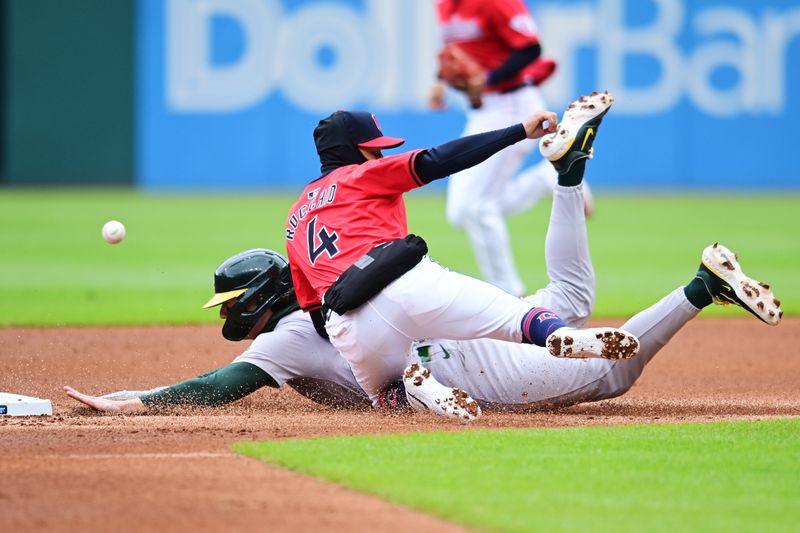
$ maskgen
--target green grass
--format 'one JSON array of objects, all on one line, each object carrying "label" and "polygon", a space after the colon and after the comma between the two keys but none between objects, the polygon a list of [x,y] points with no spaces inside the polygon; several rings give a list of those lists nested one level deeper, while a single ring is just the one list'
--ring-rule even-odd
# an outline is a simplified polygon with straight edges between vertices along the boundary
[{"label": "green grass", "polygon": [[426,433],[236,443],[235,451],[381,497],[471,527],[493,531],[670,531],[764,532],[796,531],[800,516],[800,419],[690,425],[633,426]]},{"label": "green grass", "polygon": [[[0,189],[0,324],[105,324],[217,322],[216,313],[198,308],[211,293],[213,269],[228,256],[250,247],[269,247],[284,251],[283,224],[292,195],[263,193],[215,198],[208,195],[146,195],[127,190],[28,190]],[[709,196],[644,196],[599,194],[597,216],[588,223],[598,284],[596,316],[625,317],[650,304],[692,276],[703,247],[717,239],[738,252],[748,273],[772,284],[787,313],[800,314],[800,286],[795,279],[800,261],[800,241],[796,234],[800,221],[800,194],[781,197]],[[443,193],[421,193],[408,196],[410,230],[427,238],[433,257],[454,270],[477,276],[474,259],[466,237],[449,226],[445,221]],[[550,203],[546,201],[532,210],[511,219],[510,224],[517,262],[531,291],[547,282],[543,261],[543,243]],[[110,218],[124,221],[129,235],[122,243],[111,247],[100,238],[101,225]],[[737,310],[711,309],[704,314],[742,315]]]}]

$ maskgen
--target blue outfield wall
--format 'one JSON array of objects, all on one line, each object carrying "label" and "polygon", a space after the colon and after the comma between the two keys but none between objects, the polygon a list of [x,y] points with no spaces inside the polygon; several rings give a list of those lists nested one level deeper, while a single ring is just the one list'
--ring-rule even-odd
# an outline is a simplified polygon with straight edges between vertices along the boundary
[{"label": "blue outfield wall", "polygon": [[[137,183],[143,188],[297,188],[319,174],[311,133],[319,118],[341,108],[372,110],[387,133],[408,138],[407,148],[431,146],[458,136],[465,120],[460,95],[452,95],[450,109],[442,114],[428,111],[424,103],[435,71],[435,54],[439,44],[431,0],[137,0]],[[541,31],[545,52],[559,60],[559,72],[542,87],[552,109],[559,110],[579,93],[602,88],[614,93],[618,101],[604,124],[590,175],[594,185],[669,188],[760,187],[797,188],[800,178],[795,155],[800,137],[800,2],[796,0],[542,0],[529,2]]]}]

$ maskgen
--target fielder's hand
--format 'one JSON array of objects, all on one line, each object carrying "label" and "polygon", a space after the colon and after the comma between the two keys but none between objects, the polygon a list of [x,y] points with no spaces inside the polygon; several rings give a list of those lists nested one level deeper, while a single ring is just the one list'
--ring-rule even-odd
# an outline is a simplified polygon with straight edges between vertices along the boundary
[{"label": "fielder's hand", "polygon": [[548,111],[540,111],[532,115],[523,122],[528,139],[537,139],[547,134],[556,132],[558,128],[558,118],[556,113]]}]

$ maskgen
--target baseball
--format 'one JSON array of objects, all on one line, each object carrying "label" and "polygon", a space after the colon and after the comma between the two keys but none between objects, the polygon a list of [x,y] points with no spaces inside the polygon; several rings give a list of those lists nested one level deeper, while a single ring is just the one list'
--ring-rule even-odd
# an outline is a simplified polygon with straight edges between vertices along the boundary
[{"label": "baseball", "polygon": [[110,244],[116,244],[122,241],[126,235],[126,231],[124,226],[120,221],[112,220],[105,223],[102,229],[102,236],[104,240]]}]

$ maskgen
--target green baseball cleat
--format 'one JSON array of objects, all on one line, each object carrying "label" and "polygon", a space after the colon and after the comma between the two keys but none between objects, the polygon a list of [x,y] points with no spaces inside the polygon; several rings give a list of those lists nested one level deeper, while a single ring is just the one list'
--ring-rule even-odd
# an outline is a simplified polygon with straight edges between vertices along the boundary
[{"label": "green baseball cleat", "polygon": [[773,326],[779,323],[783,315],[779,300],[775,298],[769,286],[746,276],[739,265],[737,256],[727,248],[716,243],[705,248],[702,255],[702,261],[696,275],[702,281],[714,302],[719,305],[736,305],[743,308],[764,322]]},{"label": "green baseball cleat", "polygon": [[614,97],[606,91],[603,93],[593,92],[588,96],[581,96],[577,101],[570,103],[563,115],[557,132],[543,137],[539,145],[542,156],[549,160],[560,174],[567,173],[576,161],[592,157],[592,146],[602,119],[614,102]]}]

